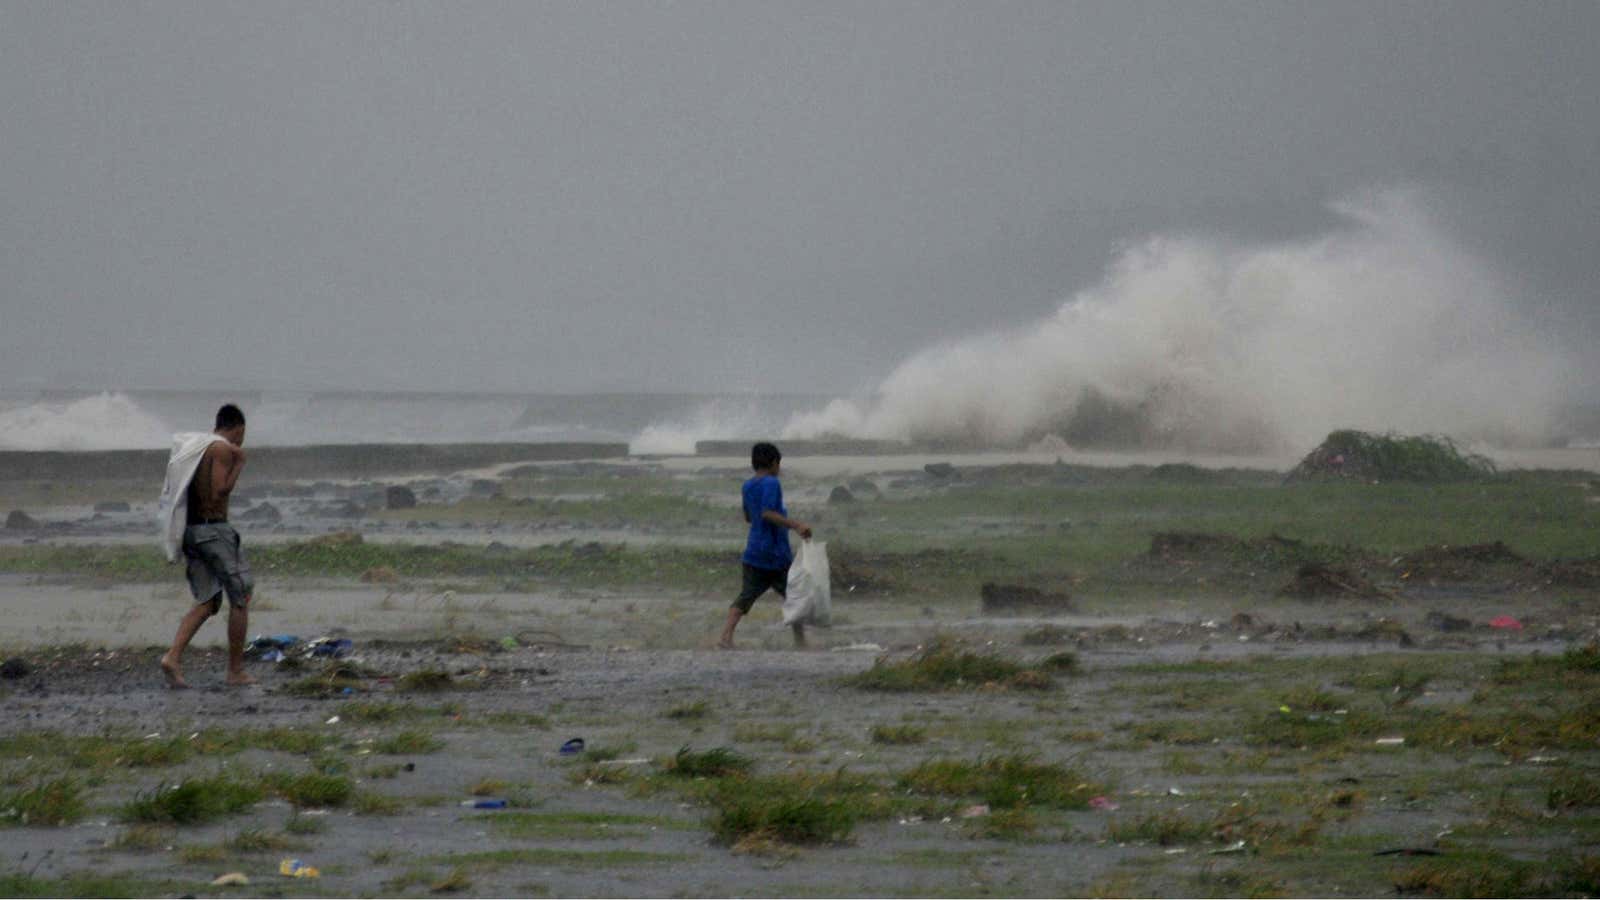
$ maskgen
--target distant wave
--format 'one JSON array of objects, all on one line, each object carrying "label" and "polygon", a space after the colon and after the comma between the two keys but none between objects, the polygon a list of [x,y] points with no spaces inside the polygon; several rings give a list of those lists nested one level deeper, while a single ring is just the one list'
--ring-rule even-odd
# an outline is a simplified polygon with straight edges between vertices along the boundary
[{"label": "distant wave", "polygon": [[1053,315],[1026,328],[974,336],[921,351],[903,362],[868,396],[839,399],[791,418],[783,435],[794,438],[846,437],[1019,448],[1047,438],[1081,446],[1259,452],[1308,447],[1336,428],[1437,432],[1504,445],[1549,442],[1558,409],[1583,379],[1578,360],[1532,329],[1515,288],[1436,226],[1411,191],[1391,190],[1335,206],[1346,225],[1316,239],[1239,247],[1203,237],[1155,237],[1122,253],[1100,284],[1065,301]]},{"label": "distant wave", "polygon": [[58,402],[37,402],[0,413],[0,450],[77,450],[144,449],[167,447],[172,433],[166,424],[143,409],[126,394],[107,392],[74,400]]}]

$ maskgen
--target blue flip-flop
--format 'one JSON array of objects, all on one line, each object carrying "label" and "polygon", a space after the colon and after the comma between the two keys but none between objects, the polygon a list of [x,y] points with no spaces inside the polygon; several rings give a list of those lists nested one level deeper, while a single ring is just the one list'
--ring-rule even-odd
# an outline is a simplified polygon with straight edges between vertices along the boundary
[{"label": "blue flip-flop", "polygon": [[569,740],[562,744],[559,750],[560,755],[568,756],[580,754],[585,748],[584,738],[578,737]]}]

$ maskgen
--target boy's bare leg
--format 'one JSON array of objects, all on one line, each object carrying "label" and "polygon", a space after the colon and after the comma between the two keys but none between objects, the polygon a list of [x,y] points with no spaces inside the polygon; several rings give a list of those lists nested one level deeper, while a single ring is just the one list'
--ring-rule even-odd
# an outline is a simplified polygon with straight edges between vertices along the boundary
[{"label": "boy's bare leg", "polygon": [[216,613],[219,607],[219,600],[194,604],[180,622],[171,649],[160,659],[160,667],[169,687],[175,689],[184,689],[190,687],[181,674],[181,656],[204,621]]},{"label": "boy's bare leg", "polygon": [[737,607],[730,607],[728,613],[723,631],[717,645],[719,649],[732,649],[734,632],[743,614]]},{"label": "boy's bare leg", "polygon": [[226,683],[230,685],[247,685],[256,683],[257,679],[245,672],[244,667],[243,654],[248,624],[248,606],[250,598],[246,597],[244,605],[231,606],[228,624],[229,660]]},{"label": "boy's bare leg", "polygon": [[808,646],[806,638],[803,623],[796,622],[791,625],[794,641],[795,648],[804,648]]}]

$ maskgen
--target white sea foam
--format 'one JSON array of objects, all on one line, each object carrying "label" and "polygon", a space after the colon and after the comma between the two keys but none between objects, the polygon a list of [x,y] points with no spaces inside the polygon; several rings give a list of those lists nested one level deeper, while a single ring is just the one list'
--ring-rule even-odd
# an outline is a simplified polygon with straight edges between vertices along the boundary
[{"label": "white sea foam", "polygon": [[160,448],[168,446],[172,430],[159,419],[145,410],[124,393],[101,393],[73,400],[57,402],[37,402],[0,412],[0,450],[101,450],[131,448]]},{"label": "white sea foam", "polygon": [[1438,227],[1408,190],[1391,190],[1336,205],[1344,226],[1315,239],[1243,247],[1194,236],[1152,238],[1120,254],[1101,283],[1067,300],[1052,316],[1027,328],[981,335],[926,349],[900,364],[869,396],[839,399],[788,421],[783,436],[951,441],[1016,448],[1054,435],[1076,445],[1171,447],[1196,450],[1259,451],[1308,446],[1336,427],[1437,433],[1509,443],[1546,440],[1557,408],[1579,377],[1576,361],[1520,316],[1517,290]]}]

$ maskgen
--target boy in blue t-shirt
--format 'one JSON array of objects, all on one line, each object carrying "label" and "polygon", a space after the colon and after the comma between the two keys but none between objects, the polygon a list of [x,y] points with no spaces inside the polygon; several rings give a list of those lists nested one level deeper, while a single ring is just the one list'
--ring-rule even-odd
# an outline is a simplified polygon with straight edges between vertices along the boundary
[{"label": "boy in blue t-shirt", "polygon": [[[742,487],[744,516],[750,527],[746,548],[742,556],[743,588],[730,608],[718,646],[722,649],[732,649],[734,631],[741,618],[749,612],[755,600],[769,588],[782,595],[786,592],[787,576],[792,557],[787,531],[793,529],[806,539],[811,538],[812,530],[806,523],[788,518],[783,502],[780,481],[781,454],[774,444],[762,442],[752,446],[752,467],[755,473]],[[797,622],[792,627],[796,646],[805,646],[804,626]]]}]

